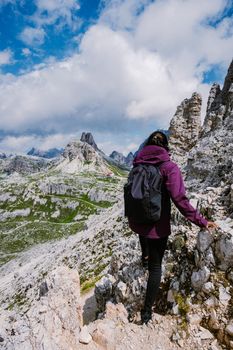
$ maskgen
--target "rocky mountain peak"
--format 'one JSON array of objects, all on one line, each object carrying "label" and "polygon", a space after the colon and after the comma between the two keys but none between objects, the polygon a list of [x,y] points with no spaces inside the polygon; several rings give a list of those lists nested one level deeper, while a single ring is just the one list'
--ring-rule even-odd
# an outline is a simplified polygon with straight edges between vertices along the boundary
[{"label": "rocky mountain peak", "polygon": [[117,151],[113,151],[110,155],[109,157],[113,159],[117,162],[121,164],[125,164],[125,156],[121,153]]},{"label": "rocky mountain peak", "polygon": [[190,99],[185,99],[177,108],[176,112],[171,121],[169,129],[169,133],[170,135],[169,139],[169,143],[171,151],[173,158],[177,161],[181,161],[187,151],[189,151],[196,143],[198,139],[201,127],[201,111],[202,99],[200,95],[195,92]]},{"label": "rocky mountain peak", "polygon": [[211,88],[207,105],[207,110],[201,134],[203,136],[211,131],[221,128],[223,124],[225,119],[232,115],[233,103],[233,59],[227,73],[222,90],[218,84],[213,84]]},{"label": "rocky mountain peak", "polygon": [[126,157],[126,163],[130,168],[132,166],[133,162],[134,156],[132,152],[129,152],[127,156]]},{"label": "rocky mountain peak", "polygon": [[117,151],[113,151],[110,155],[109,157],[113,159],[116,162],[121,165],[126,165],[127,167],[131,167],[133,163],[133,160],[134,156],[132,152],[129,152],[129,153],[126,157],[121,153]]},{"label": "rocky mountain peak", "polygon": [[97,155],[94,149],[90,145],[85,142],[75,141],[68,143],[64,150],[63,155],[63,157],[68,158],[70,162],[76,158],[83,161],[90,161],[96,158],[96,154]]},{"label": "rocky mountain peak", "polygon": [[63,155],[62,153],[63,158],[60,163],[57,167],[57,170],[61,170],[62,172],[69,173],[74,173],[86,170],[95,172],[98,171],[105,174],[110,172],[102,154],[101,151],[95,150],[93,146],[86,142],[78,141],[73,141],[68,143],[64,150]]},{"label": "rocky mountain peak", "polygon": [[93,133],[87,132],[88,133],[84,132],[83,132],[81,136],[81,137],[80,141],[85,142],[92,146],[95,150],[99,150],[97,145],[92,134]]}]

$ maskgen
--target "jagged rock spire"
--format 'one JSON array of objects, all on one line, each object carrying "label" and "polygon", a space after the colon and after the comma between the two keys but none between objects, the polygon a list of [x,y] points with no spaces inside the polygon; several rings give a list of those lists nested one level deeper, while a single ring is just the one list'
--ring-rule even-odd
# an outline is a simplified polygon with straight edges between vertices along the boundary
[{"label": "jagged rock spire", "polygon": [[224,84],[222,91],[222,100],[223,104],[227,104],[229,101],[229,92],[232,96],[233,92],[233,59],[228,69],[228,71],[225,79]]},{"label": "jagged rock spire", "polygon": [[207,105],[206,117],[205,118],[201,134],[201,137],[205,135],[209,132],[217,129],[221,127],[225,119],[230,115],[232,115],[233,105],[233,59],[227,73],[222,90],[220,88],[219,84],[214,83],[211,88]]},{"label": "jagged rock spire", "polygon": [[81,137],[80,141],[85,142],[92,146],[95,150],[99,150],[97,144],[96,144],[93,136],[92,133],[89,132],[85,133],[87,132],[83,132],[81,136]]},{"label": "jagged rock spire", "polygon": [[187,152],[195,145],[198,139],[201,126],[201,111],[202,99],[200,95],[195,92],[190,99],[186,99],[178,106],[175,114],[172,119],[170,123],[169,132],[170,136],[169,139],[169,143],[172,156],[175,161],[182,162],[182,159]]}]

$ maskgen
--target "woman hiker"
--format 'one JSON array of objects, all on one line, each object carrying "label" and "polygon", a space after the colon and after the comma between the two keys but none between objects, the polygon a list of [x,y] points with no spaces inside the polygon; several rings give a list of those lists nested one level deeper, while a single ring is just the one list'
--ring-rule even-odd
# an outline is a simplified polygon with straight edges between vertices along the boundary
[{"label": "woman hiker", "polygon": [[171,233],[170,218],[171,205],[170,198],[182,214],[190,221],[200,227],[210,229],[219,227],[216,223],[206,220],[197,210],[193,208],[185,194],[185,189],[181,173],[177,165],[171,161],[169,155],[168,140],[165,134],[159,131],[155,131],[150,135],[142,149],[138,153],[135,158],[133,164],[135,166],[139,164],[149,164],[158,165],[162,178],[162,192],[161,213],[159,221],[152,224],[136,223],[129,217],[129,226],[134,232],[138,233],[142,252],[142,263],[146,266],[148,262],[149,275],[147,285],[144,307],[141,311],[141,317],[142,323],[146,323],[151,319],[152,313],[152,307],[155,301],[159,289],[161,278],[161,264],[167,244],[168,237]]}]

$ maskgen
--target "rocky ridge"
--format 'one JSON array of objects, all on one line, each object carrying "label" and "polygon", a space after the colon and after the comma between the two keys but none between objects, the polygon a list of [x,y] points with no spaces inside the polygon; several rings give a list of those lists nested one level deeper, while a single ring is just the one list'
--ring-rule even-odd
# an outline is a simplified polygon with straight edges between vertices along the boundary
[{"label": "rocky ridge", "polygon": [[[76,206],[75,195],[78,202],[87,202],[91,195],[94,200],[91,204],[96,207],[103,194],[103,182],[110,182],[111,188],[106,196],[115,196],[117,202],[109,207],[86,216],[83,226],[80,231],[59,240],[38,245],[22,253],[0,268],[1,279],[0,296],[2,311],[0,321],[0,341],[4,350],[25,348],[25,343],[29,350],[44,348],[59,350],[67,349],[67,344],[72,349],[155,349],[159,350],[182,349],[196,349],[213,350],[233,348],[232,270],[233,226],[231,201],[233,196],[231,178],[227,171],[229,155],[225,154],[221,160],[221,137],[232,122],[232,110],[227,108],[222,124],[207,132],[201,132],[192,149],[188,147],[185,156],[189,155],[189,163],[185,165],[180,152],[177,158],[185,168],[190,197],[194,206],[198,207],[205,216],[219,223],[220,228],[214,232],[201,231],[187,222],[177,211],[173,210],[172,215],[173,231],[164,261],[161,295],[156,305],[152,320],[147,326],[138,325],[139,312],[145,291],[147,272],[140,266],[140,251],[137,237],[128,229],[127,222],[123,217],[122,186],[126,178],[116,174],[112,178],[104,177],[98,169],[92,177],[92,172],[83,171],[84,167],[80,167],[77,182],[71,183],[75,175],[64,172],[60,173],[60,169],[52,170],[50,177],[38,179],[29,186],[26,178],[24,191],[16,186],[13,192],[12,187],[18,179],[12,176],[11,183],[7,182],[2,198],[11,206],[17,201],[17,191],[21,191],[25,199],[33,200],[34,205],[52,196],[52,211],[47,214],[49,218],[65,205]],[[96,284],[95,292],[100,318],[84,326],[78,310],[86,308],[80,303],[78,278],[76,270],[79,270],[82,292]],[[208,151],[208,156],[213,162],[202,163],[203,171],[208,171],[204,180],[198,172],[195,178],[191,176],[200,156],[205,153],[203,146],[208,138],[214,141]],[[74,145],[67,148],[65,160],[71,162],[77,158],[81,163],[85,162],[84,152],[81,156]],[[95,162],[96,155],[81,143],[77,145],[91,157],[91,162]],[[224,89],[223,98],[219,108],[225,108],[224,101],[230,101],[230,90]],[[226,173],[219,173],[217,182],[215,177],[216,166],[220,161]],[[232,144],[231,133],[227,131],[229,148]],[[74,217],[81,214],[77,210],[69,224],[73,224]],[[88,188],[95,178],[96,182],[92,189]],[[61,274],[69,276],[65,280],[60,278]],[[57,298],[52,289],[59,292]],[[198,125],[198,121],[193,120],[194,125]],[[190,164],[190,156],[195,160]],[[77,310],[77,314],[73,316],[73,310]],[[56,309],[61,306],[61,313]],[[174,123],[178,129],[179,123]]]}]

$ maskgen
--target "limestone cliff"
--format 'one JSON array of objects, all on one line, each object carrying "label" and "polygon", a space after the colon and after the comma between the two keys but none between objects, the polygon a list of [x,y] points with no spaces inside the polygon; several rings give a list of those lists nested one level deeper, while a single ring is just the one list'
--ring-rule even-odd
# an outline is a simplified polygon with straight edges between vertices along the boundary
[{"label": "limestone cliff", "polygon": [[201,126],[201,109],[202,99],[200,95],[194,92],[190,99],[186,99],[178,106],[175,114],[171,120],[169,130],[169,145],[173,160],[183,163],[185,154],[195,145],[198,139]]},{"label": "limestone cliff", "polygon": [[111,172],[101,153],[93,147],[93,146],[86,142],[78,141],[71,141],[65,148],[60,162],[57,166],[57,170],[61,170],[62,172],[73,173],[83,171],[99,171],[100,173],[107,174]]},{"label": "limestone cliff", "polygon": [[232,182],[233,160],[233,76],[233,60],[228,70],[222,90],[221,90],[218,84],[214,84],[211,89],[207,107],[207,112],[198,142],[188,154],[187,173],[187,179],[195,185],[198,186],[220,186],[226,185],[231,186]]}]

